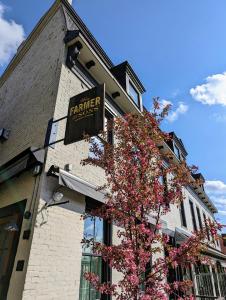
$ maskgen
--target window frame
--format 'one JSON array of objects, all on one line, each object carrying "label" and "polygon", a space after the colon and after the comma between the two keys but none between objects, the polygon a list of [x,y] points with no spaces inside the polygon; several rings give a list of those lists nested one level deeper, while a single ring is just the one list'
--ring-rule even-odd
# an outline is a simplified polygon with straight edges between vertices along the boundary
[{"label": "window frame", "polygon": [[187,227],[187,222],[185,212],[184,204],[184,200],[182,200],[180,205],[180,209],[181,223],[182,227],[188,228]]},{"label": "window frame", "polygon": [[190,198],[189,200],[190,210],[191,214],[193,227],[194,231],[197,231],[198,227],[197,229],[197,224],[195,215],[194,204]]},{"label": "window frame", "polygon": [[[140,109],[141,105],[141,96],[138,90],[135,86],[131,79],[129,78],[128,77],[127,84],[127,92],[129,96],[138,108]],[[130,87],[132,87],[132,88],[137,95],[137,103],[130,92]]]},{"label": "window frame", "polygon": [[203,211],[204,224],[207,231],[207,238],[209,242],[210,240],[210,235],[209,230],[207,224],[207,218],[204,212]]},{"label": "window frame", "polygon": [[201,218],[201,214],[200,210],[198,206],[196,206],[196,212],[197,212],[199,227],[201,231],[203,228],[202,219]]},{"label": "window frame", "polygon": [[[90,140],[95,140],[99,145],[100,149],[101,148],[103,152],[104,150],[104,146],[107,142],[108,143],[112,145],[113,145],[114,141],[114,137],[112,129],[111,131],[107,131],[107,135],[105,140],[103,136],[103,135],[92,136]],[[112,120],[114,119],[114,115],[108,110],[105,107],[104,122],[104,131],[105,129],[105,118],[106,118],[108,122],[108,120]],[[90,150],[92,143],[92,141],[89,143],[89,147],[88,156],[90,158],[96,158],[94,154]]]},{"label": "window frame", "polygon": [[[162,168],[162,173],[159,177],[158,180],[161,185],[163,185],[164,189],[164,198],[168,197],[167,196],[168,189],[168,185],[167,185],[168,183],[166,173],[165,175]],[[166,207],[168,208],[170,207],[170,203],[167,203],[166,201]]]},{"label": "window frame", "polygon": [[174,152],[176,156],[180,161],[181,159],[181,152],[180,148],[175,144],[177,143],[174,143],[175,152]]},{"label": "window frame", "polygon": [[[109,131],[108,129],[107,131],[107,142],[112,145],[114,144],[114,139],[113,130]],[[105,108],[105,113],[104,120],[106,117],[107,121],[112,121],[114,120],[114,116],[110,111]]]},{"label": "window frame", "polygon": [[[103,220],[103,242],[107,245],[112,245],[112,224],[105,220]],[[112,272],[108,264],[102,259],[101,260],[101,282],[112,282]],[[86,213],[92,212],[91,211],[100,207],[104,204],[100,202],[87,196],[85,198],[86,205],[85,210]],[[102,256],[94,253],[88,253],[82,252],[82,257],[86,256],[93,257],[100,257]],[[110,296],[108,295],[100,295],[100,299],[103,300],[110,300]],[[82,274],[80,274],[79,296],[80,298],[80,289],[82,277]],[[81,259],[81,263],[82,265],[82,261]],[[97,217],[99,216],[94,216]]]}]

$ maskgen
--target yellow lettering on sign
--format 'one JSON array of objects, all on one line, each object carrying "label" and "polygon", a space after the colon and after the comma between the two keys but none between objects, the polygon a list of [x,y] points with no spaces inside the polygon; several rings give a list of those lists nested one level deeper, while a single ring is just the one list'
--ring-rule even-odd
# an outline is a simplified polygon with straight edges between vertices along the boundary
[{"label": "yellow lettering on sign", "polygon": [[90,101],[86,101],[85,103],[84,101],[84,110],[85,110],[89,109],[90,105]]},{"label": "yellow lettering on sign", "polygon": [[100,97],[97,97],[96,100],[96,106],[99,106],[100,104],[100,99],[101,101]]},{"label": "yellow lettering on sign", "polygon": [[76,105],[70,108],[70,116],[75,115],[79,115],[75,118],[81,118],[82,114],[84,116],[98,110],[98,105],[99,107],[101,103],[101,99],[100,97],[96,97],[96,98],[91,99],[79,104],[80,105]]},{"label": "yellow lettering on sign", "polygon": [[92,109],[95,105],[95,99],[91,99],[90,102],[90,106]]},{"label": "yellow lettering on sign", "polygon": [[83,111],[83,103],[80,103],[79,106],[79,111]]}]

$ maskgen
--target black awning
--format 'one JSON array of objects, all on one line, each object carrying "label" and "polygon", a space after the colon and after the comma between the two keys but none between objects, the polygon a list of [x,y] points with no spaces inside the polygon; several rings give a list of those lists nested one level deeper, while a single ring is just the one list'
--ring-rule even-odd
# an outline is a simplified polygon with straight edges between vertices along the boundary
[{"label": "black awning", "polygon": [[33,167],[38,165],[42,165],[44,161],[44,153],[45,153],[43,149],[33,148],[35,147],[30,147],[0,167],[0,184],[14,177],[14,176],[18,176],[21,172],[25,171]]}]

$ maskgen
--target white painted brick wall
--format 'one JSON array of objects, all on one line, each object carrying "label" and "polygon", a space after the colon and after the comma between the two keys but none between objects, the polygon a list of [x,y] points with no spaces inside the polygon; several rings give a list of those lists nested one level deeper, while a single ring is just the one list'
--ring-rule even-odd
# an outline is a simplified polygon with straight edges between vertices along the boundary
[{"label": "white painted brick wall", "polygon": [[[67,115],[69,98],[81,92],[88,88],[61,62],[65,57],[65,48],[63,43],[64,31],[64,21],[61,10],[56,14],[35,42],[30,50],[0,90],[0,108],[1,114],[0,127],[5,127],[12,130],[9,141],[0,145],[0,165],[31,145],[42,146],[44,141],[47,122],[53,116],[57,119]],[[69,299],[78,300],[81,260],[81,241],[83,234],[83,223],[80,217],[85,208],[84,196],[65,190],[65,199],[70,199],[70,205],[49,208],[48,211],[40,211],[44,203],[50,201],[53,191],[57,186],[57,179],[44,178],[39,207],[28,264],[22,300],[34,299],[55,300]],[[84,140],[67,146],[62,143],[56,144],[55,149],[48,149],[45,171],[53,164],[63,168],[66,163],[71,163],[74,167],[72,173],[90,182],[98,185],[103,183],[103,170],[89,166],[83,167],[80,163],[82,159],[88,157],[88,145]],[[177,208],[173,206],[172,211],[166,219],[171,230],[180,225],[180,216]],[[58,129],[57,139],[63,138],[65,130],[65,121],[60,121]],[[21,295],[12,290],[16,285],[11,288],[8,300],[21,300]],[[117,273],[113,275],[115,280],[120,278]],[[187,207],[187,218],[190,218],[190,211]],[[188,221],[189,229],[192,222]],[[20,188],[24,187],[22,182]],[[60,77],[59,90],[58,83]]]},{"label": "white painted brick wall", "polygon": [[65,299],[79,299],[80,267],[81,269],[81,242],[83,235],[83,222],[81,216],[85,209],[85,201],[84,196],[68,190],[64,190],[64,200],[70,200],[70,204],[63,206],[59,206],[51,207],[41,212],[43,206],[47,199],[40,201],[39,211],[36,222],[29,260],[26,279],[24,288],[23,299],[31,299],[32,295],[37,299],[43,299],[47,300],[52,299],[56,300]]},{"label": "white painted brick wall", "polygon": [[0,89],[0,128],[4,127],[11,130],[10,137],[7,142],[0,144],[0,165],[1,165],[21,152],[25,149],[31,146],[43,146],[48,121],[53,115],[62,59],[64,58],[64,48],[63,38],[65,34],[64,22],[61,9],[59,10],[34,42],[32,46]]}]

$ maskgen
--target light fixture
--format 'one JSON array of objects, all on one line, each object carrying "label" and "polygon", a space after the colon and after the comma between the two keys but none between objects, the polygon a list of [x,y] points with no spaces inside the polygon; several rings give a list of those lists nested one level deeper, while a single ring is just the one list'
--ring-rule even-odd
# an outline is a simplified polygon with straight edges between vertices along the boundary
[{"label": "light fixture", "polygon": [[62,199],[64,195],[62,192],[55,191],[53,194],[53,200],[56,202],[60,202]]},{"label": "light fixture", "polygon": [[63,199],[64,195],[60,190],[59,192],[59,186],[53,193],[52,198],[49,203],[46,203],[45,205],[46,209],[47,207],[56,206],[68,203],[70,202],[68,200],[64,201],[60,201]]},{"label": "light fixture", "polygon": [[95,62],[92,60],[91,60],[87,62],[86,65],[87,69],[90,69],[95,66]]},{"label": "light fixture", "polygon": [[112,94],[112,98],[114,98],[114,99],[118,97],[120,97],[120,93],[118,91],[113,93]]}]

